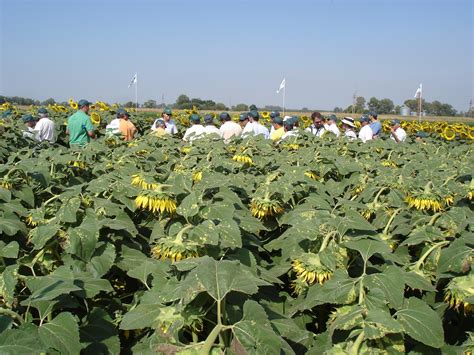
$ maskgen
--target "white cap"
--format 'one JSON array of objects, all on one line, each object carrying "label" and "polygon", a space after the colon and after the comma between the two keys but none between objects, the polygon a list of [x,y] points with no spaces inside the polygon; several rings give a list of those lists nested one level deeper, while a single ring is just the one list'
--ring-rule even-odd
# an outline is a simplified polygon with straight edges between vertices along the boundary
[{"label": "white cap", "polygon": [[346,124],[352,127],[355,127],[354,120],[352,117],[344,117],[341,121]]},{"label": "white cap", "polygon": [[287,121],[287,120],[292,118],[293,117],[287,115],[285,116],[284,116],[283,120],[284,122]]}]

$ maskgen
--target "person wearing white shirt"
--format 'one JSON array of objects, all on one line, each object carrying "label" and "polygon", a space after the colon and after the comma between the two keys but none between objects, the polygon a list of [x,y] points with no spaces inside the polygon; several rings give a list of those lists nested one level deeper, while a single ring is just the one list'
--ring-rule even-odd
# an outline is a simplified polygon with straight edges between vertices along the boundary
[{"label": "person wearing white shirt", "polygon": [[217,134],[220,138],[220,132],[218,128],[214,125],[214,119],[212,115],[208,114],[204,116],[204,133],[207,134]]},{"label": "person wearing white shirt", "polygon": [[[169,108],[165,108],[163,112],[162,113],[162,118],[165,123],[166,127],[165,128],[165,132],[168,134],[173,135],[178,133],[178,130],[176,125],[174,121],[171,119],[172,115],[172,110]],[[158,128],[157,124],[157,120],[156,119],[151,128],[152,131],[154,131]]]},{"label": "person wearing white shirt", "polygon": [[407,136],[406,132],[400,125],[400,121],[396,119],[395,119],[391,121],[391,139],[398,143],[404,142],[405,141]]},{"label": "person wearing white shirt", "polygon": [[237,137],[241,135],[242,131],[242,130],[241,126],[237,123],[232,121],[231,117],[230,116],[227,112],[222,112],[219,117],[221,122],[223,122],[220,128],[219,129],[221,138],[223,138],[225,143],[228,143],[232,137]]},{"label": "person wearing white shirt", "polygon": [[38,140],[37,139],[37,133],[34,129],[36,124],[36,122],[33,116],[29,114],[27,114],[22,116],[22,120],[25,124],[27,129],[26,131],[23,131],[23,137],[25,137]]},{"label": "person wearing white shirt", "polygon": [[183,137],[183,141],[187,141],[191,142],[199,138],[203,135],[205,134],[205,128],[201,123],[201,119],[199,115],[197,114],[193,114],[189,117],[191,124],[192,122],[192,126],[187,129]]},{"label": "person wearing white shirt", "polygon": [[342,120],[342,127],[344,130],[344,137],[348,138],[350,140],[356,140],[357,138],[357,136],[354,130],[355,128],[354,119],[351,117],[344,117]]},{"label": "person wearing white shirt", "polygon": [[249,112],[244,112],[239,115],[239,125],[241,126],[242,130],[241,136],[244,138],[252,134],[253,134],[253,128],[254,122],[252,121],[251,123],[250,119],[250,115]]},{"label": "person wearing white shirt", "polygon": [[336,124],[337,120],[337,119],[336,115],[332,114],[329,118],[326,127],[325,127],[328,132],[332,132],[337,137],[341,136],[340,135],[340,131]]},{"label": "person wearing white shirt", "polygon": [[270,132],[269,130],[270,136],[274,130],[273,122],[274,118],[279,117],[280,117],[280,112],[276,111],[274,111],[270,113]]},{"label": "person wearing white shirt", "polygon": [[53,143],[56,141],[55,132],[55,125],[53,121],[49,119],[48,115],[48,111],[43,107],[38,109],[38,115],[39,119],[36,123],[34,130],[36,133],[36,138],[39,142],[46,141]]},{"label": "person wearing white shirt", "polygon": [[359,121],[360,121],[361,125],[361,129],[360,129],[358,138],[362,140],[362,142],[366,142],[373,139],[373,132],[369,124],[370,123],[370,119],[366,116],[362,116]]},{"label": "person wearing white shirt", "polygon": [[313,120],[313,124],[308,127],[305,131],[311,132],[314,136],[321,137],[326,131],[326,127],[325,129],[324,124],[322,116],[319,112],[313,112],[311,116]]},{"label": "person wearing white shirt", "polygon": [[249,121],[245,126],[244,130],[242,132],[242,137],[250,135],[256,136],[261,135],[263,135],[265,139],[268,139],[270,134],[269,130],[266,127],[259,123],[259,115],[258,111],[251,111],[248,113]]},{"label": "person wearing white shirt", "polygon": [[294,136],[292,137],[298,136],[298,131],[295,127],[295,123],[297,122],[297,118],[295,117],[290,117],[290,118],[283,122],[283,127],[285,132],[281,138],[280,142],[288,138]]}]

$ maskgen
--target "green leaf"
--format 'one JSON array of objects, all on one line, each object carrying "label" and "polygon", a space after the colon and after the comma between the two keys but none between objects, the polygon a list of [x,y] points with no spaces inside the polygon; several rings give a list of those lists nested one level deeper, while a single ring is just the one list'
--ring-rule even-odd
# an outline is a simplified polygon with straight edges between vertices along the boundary
[{"label": "green leaf", "polygon": [[5,302],[8,307],[12,307],[12,305],[15,300],[15,289],[18,282],[17,276],[18,272],[19,265],[8,265],[4,270],[0,278],[0,296],[2,296]]},{"label": "green leaf", "polygon": [[381,290],[384,294],[385,298],[392,307],[398,309],[403,305],[404,293],[405,284],[403,278],[403,273],[396,267],[393,266],[388,268],[382,273],[367,275],[364,279],[364,284],[369,288],[369,292],[377,288]]},{"label": "green leaf", "polygon": [[56,224],[49,224],[45,225],[40,225],[36,227],[30,231],[30,239],[34,246],[34,249],[37,250],[42,249],[47,242],[57,233],[60,228],[60,226]]},{"label": "green leaf", "polygon": [[389,312],[382,309],[375,309],[369,311],[367,316],[365,320],[364,333],[366,338],[371,339],[376,339],[381,338],[390,333],[399,333],[403,332],[403,328],[399,322],[392,318]]},{"label": "green leaf", "polygon": [[108,243],[97,244],[99,245],[95,250],[93,256],[90,261],[87,265],[86,268],[93,276],[98,278],[102,276],[107,273],[112,266],[114,262],[116,254],[115,253],[115,245]]},{"label": "green leaf", "polygon": [[470,264],[469,259],[473,254],[472,244],[474,246],[474,234],[470,234],[470,235],[466,233],[465,236],[455,240],[451,243],[450,243],[448,247],[441,249],[441,254],[438,262],[437,269],[438,277],[440,274],[449,272],[452,273],[463,273],[466,271],[462,270]]},{"label": "green leaf", "polygon": [[159,305],[155,304],[140,304],[125,314],[120,324],[120,329],[127,330],[141,329],[149,327],[153,328],[157,328],[159,325],[159,321],[161,313],[161,309]]},{"label": "green leaf", "polygon": [[368,238],[363,238],[365,239],[352,240],[345,243],[344,244],[345,247],[359,251],[361,255],[365,262],[367,262],[369,258],[373,255],[377,253],[382,254],[387,254],[391,252],[390,248],[383,242],[379,240],[375,240]]},{"label": "green leaf", "polygon": [[181,215],[187,219],[195,215],[199,212],[199,199],[196,193],[197,192],[192,192],[183,199],[179,205],[176,210],[177,214]]},{"label": "green leaf", "polygon": [[6,189],[2,187],[0,187],[0,200],[2,200],[7,203],[11,201],[11,191]]},{"label": "green leaf", "polygon": [[444,335],[441,320],[435,311],[428,306],[425,302],[414,297],[410,297],[406,302],[404,308],[395,313],[397,319],[402,325],[407,334],[414,339],[434,348],[441,348],[444,344]]},{"label": "green leaf", "polygon": [[103,310],[95,307],[87,316],[86,320],[80,329],[80,338],[81,344],[86,345],[82,353],[89,354],[120,354],[120,343],[116,326],[114,325],[110,316]]},{"label": "green leaf", "polygon": [[45,347],[38,340],[37,328],[29,324],[18,329],[7,329],[0,333],[0,354],[24,355],[39,354],[45,354]]},{"label": "green leaf", "polygon": [[0,215],[0,221],[1,219],[0,228],[0,233],[4,233],[8,236],[14,236],[16,233],[21,232],[25,234],[27,230],[25,226],[21,221],[14,213],[10,212],[6,212],[2,214],[4,215]]},{"label": "green leaf", "polygon": [[79,339],[79,328],[75,319],[71,313],[67,312],[63,312],[58,315],[50,322],[39,327],[38,332],[39,338],[48,348],[53,349],[63,354],[79,354],[82,348]]},{"label": "green leaf", "polygon": [[19,249],[19,245],[17,241],[13,241],[7,244],[6,244],[2,241],[0,241],[0,257],[8,258],[12,258],[16,259],[18,256]]},{"label": "green leaf", "polygon": [[75,223],[77,219],[76,214],[80,206],[81,202],[80,198],[78,197],[73,197],[65,201],[61,206],[57,213],[57,215],[58,219],[62,222],[71,223]]},{"label": "green leaf", "polygon": [[134,268],[128,271],[127,275],[131,277],[139,280],[145,285],[149,286],[149,281],[148,279],[150,275],[152,275],[159,280],[163,282],[166,280],[166,273],[168,269],[168,265],[166,263],[158,261],[153,259],[147,258]]}]

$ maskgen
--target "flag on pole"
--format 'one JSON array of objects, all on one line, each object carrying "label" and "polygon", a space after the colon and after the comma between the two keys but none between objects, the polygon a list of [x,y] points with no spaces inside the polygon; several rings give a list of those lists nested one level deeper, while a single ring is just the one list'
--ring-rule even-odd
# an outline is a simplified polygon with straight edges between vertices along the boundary
[{"label": "flag on pole", "polygon": [[137,83],[137,74],[136,72],[131,80],[130,85],[129,83],[128,87],[129,89],[132,85]]},{"label": "flag on pole", "polygon": [[281,83],[278,90],[276,92],[278,95],[280,91],[284,88],[285,88],[286,80],[286,79],[284,78]]},{"label": "flag on pole", "polygon": [[420,85],[416,91],[415,96],[414,94],[414,98],[420,98],[422,94],[422,85],[420,82]]}]

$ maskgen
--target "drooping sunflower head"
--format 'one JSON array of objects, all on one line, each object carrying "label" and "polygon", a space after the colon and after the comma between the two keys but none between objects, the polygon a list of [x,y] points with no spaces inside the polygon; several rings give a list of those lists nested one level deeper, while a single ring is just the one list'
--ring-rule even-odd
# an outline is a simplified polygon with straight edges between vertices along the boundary
[{"label": "drooping sunflower head", "polygon": [[466,300],[473,297],[474,297],[474,276],[472,273],[471,275],[461,276],[453,278],[448,284],[445,289],[445,294],[444,301],[449,304],[450,307],[457,310],[461,307],[463,308],[465,313],[472,313],[474,310],[474,305]]},{"label": "drooping sunflower head", "polygon": [[136,186],[146,190],[154,190],[158,188],[159,184],[145,177],[140,174],[134,174],[133,176],[132,174],[131,185]]},{"label": "drooping sunflower head", "polygon": [[0,187],[1,187],[7,190],[11,190],[12,189],[14,185],[12,181],[11,181],[7,178],[3,177],[5,178],[0,179]]},{"label": "drooping sunflower head", "polygon": [[198,182],[202,180],[202,178],[203,172],[201,171],[196,171],[192,173],[194,174],[193,175],[192,177],[194,182]]},{"label": "drooping sunflower head", "polygon": [[151,250],[151,254],[153,258],[158,259],[164,260],[179,261],[185,259],[191,258],[195,258],[200,256],[200,249],[197,243],[186,240],[179,238],[171,239],[173,238],[161,238]]},{"label": "drooping sunflower head", "polygon": [[388,159],[386,160],[382,160],[381,165],[382,163],[382,166],[386,167],[390,167],[395,168],[399,166],[392,160],[388,160]]},{"label": "drooping sunflower head", "polygon": [[430,211],[437,212],[443,210],[444,200],[437,195],[433,193],[415,193],[413,194],[411,193],[406,196],[405,200],[409,206],[409,207],[424,211]]},{"label": "drooping sunflower head", "polygon": [[172,198],[162,192],[152,191],[146,190],[141,193],[136,197],[135,202],[135,206],[140,209],[147,210],[154,213],[165,213],[163,212],[174,213],[176,210],[176,201]]},{"label": "drooping sunflower head", "polygon": [[298,279],[305,282],[310,285],[316,282],[322,284],[331,278],[333,271],[322,263],[318,254],[312,253],[304,253],[297,258],[292,261],[292,268],[296,275]]},{"label": "drooping sunflower head", "polygon": [[250,166],[253,165],[253,161],[251,157],[245,154],[235,154],[232,158],[234,161],[242,163],[242,164]]},{"label": "drooping sunflower head", "polygon": [[87,163],[83,161],[73,160],[72,161],[68,161],[68,165],[73,166],[71,167],[77,168],[81,170],[87,169],[88,165]]},{"label": "drooping sunflower head", "polygon": [[275,216],[281,214],[284,210],[280,201],[278,200],[273,200],[269,198],[262,198],[254,197],[250,203],[250,207],[252,215],[258,218],[262,219],[271,216]]},{"label": "drooping sunflower head", "polygon": [[304,175],[313,180],[320,180],[321,177],[314,171],[310,170],[304,173]]}]

